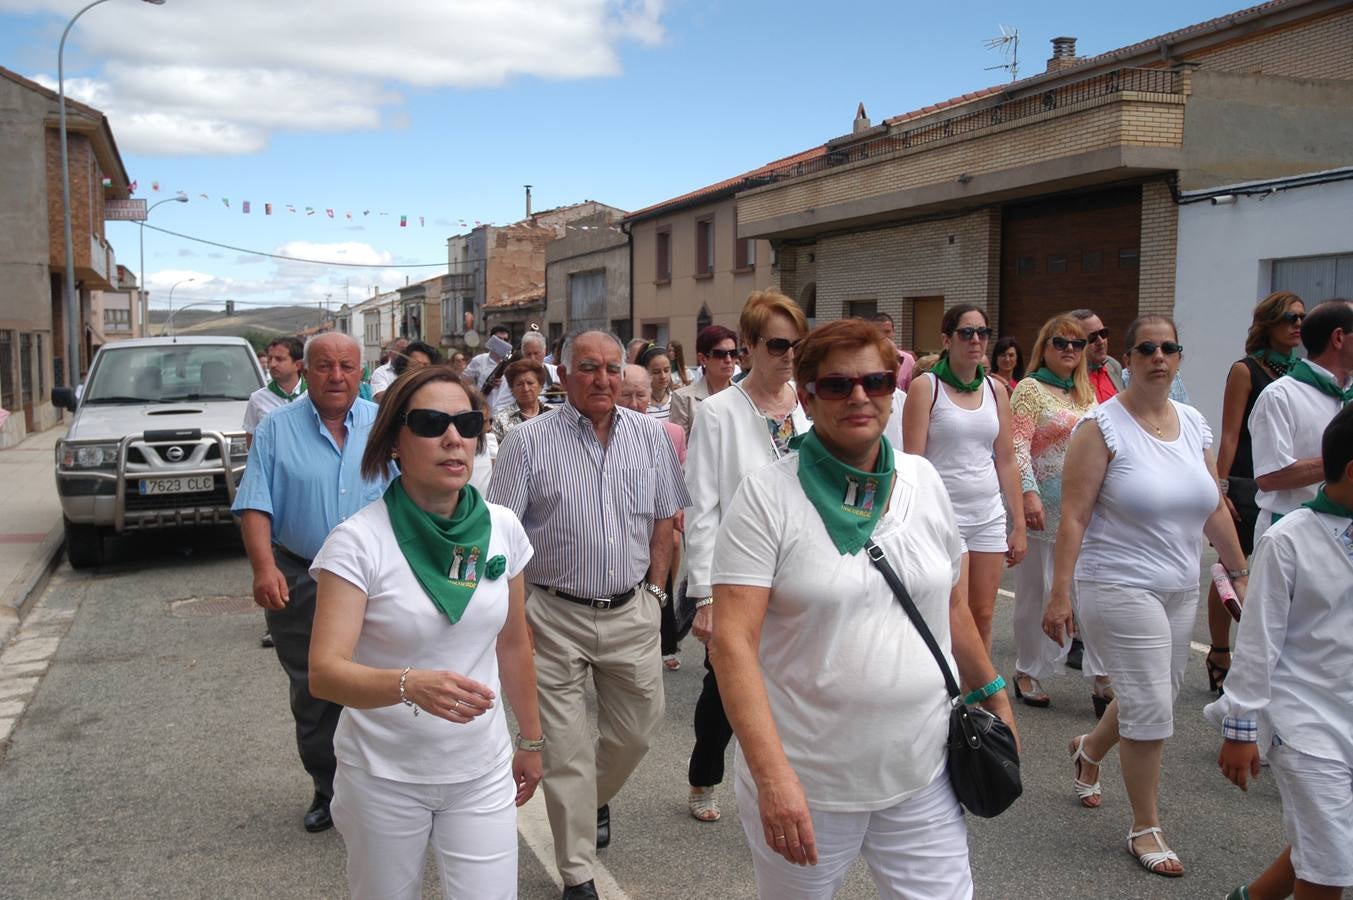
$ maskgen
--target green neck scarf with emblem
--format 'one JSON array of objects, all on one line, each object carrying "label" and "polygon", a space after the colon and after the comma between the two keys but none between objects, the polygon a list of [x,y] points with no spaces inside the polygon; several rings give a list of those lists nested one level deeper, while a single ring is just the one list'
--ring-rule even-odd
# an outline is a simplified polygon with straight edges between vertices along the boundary
[{"label": "green neck scarf with emblem", "polygon": [[819,514],[827,531],[838,551],[844,555],[854,555],[862,549],[871,536],[891,494],[895,471],[893,450],[886,438],[881,437],[877,466],[873,472],[865,472],[846,465],[833,456],[821,442],[813,428],[790,444],[798,449],[798,479],[807,497]]}]

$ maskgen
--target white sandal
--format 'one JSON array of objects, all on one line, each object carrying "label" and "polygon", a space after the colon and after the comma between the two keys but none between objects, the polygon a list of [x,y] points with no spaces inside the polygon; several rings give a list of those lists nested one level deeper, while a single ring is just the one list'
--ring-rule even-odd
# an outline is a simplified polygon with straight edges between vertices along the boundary
[{"label": "white sandal", "polygon": [[721,817],[721,813],[714,796],[714,787],[710,786],[702,789],[691,787],[689,795],[688,803],[690,814],[697,820],[703,822],[717,822]]},{"label": "white sandal", "polygon": [[[1073,763],[1073,787],[1083,807],[1094,809],[1100,807],[1101,785],[1097,779],[1092,785],[1079,780],[1080,762],[1098,767],[1102,764],[1102,760],[1094,760],[1083,752],[1083,745],[1087,735],[1081,735],[1072,740],[1070,750]],[[1092,798],[1095,802],[1089,802]]]},{"label": "white sandal", "polygon": [[[1180,863],[1179,857],[1171,850],[1165,847],[1161,827],[1150,827],[1137,831],[1130,831],[1127,840],[1127,852],[1151,873],[1167,877],[1179,877],[1183,875],[1182,864],[1179,871],[1163,869],[1163,865],[1168,862]],[[1150,835],[1154,835],[1159,850],[1138,853],[1133,847],[1133,840]]]}]

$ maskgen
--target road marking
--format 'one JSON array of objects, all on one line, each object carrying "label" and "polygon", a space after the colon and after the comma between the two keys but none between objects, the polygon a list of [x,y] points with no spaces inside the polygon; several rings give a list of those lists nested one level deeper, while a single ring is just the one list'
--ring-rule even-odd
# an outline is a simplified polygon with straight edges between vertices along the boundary
[{"label": "road marking", "polygon": [[[1191,650],[1197,653],[1205,654],[1209,652],[1210,646],[1191,640],[1190,645]],[[998,588],[998,595],[1011,599],[1015,598],[1014,593],[1002,588]]]},{"label": "road marking", "polygon": [[1011,599],[1015,599],[1015,594],[1012,592],[1002,588],[998,588],[997,593],[1001,596]]},{"label": "road marking", "polygon": [[[563,885],[556,868],[552,835],[548,821],[542,789],[538,789],[532,799],[518,810],[518,832],[557,886],[562,889]],[[622,889],[602,863],[598,863],[593,870],[593,879],[600,897],[606,900],[629,900],[628,894]]]}]

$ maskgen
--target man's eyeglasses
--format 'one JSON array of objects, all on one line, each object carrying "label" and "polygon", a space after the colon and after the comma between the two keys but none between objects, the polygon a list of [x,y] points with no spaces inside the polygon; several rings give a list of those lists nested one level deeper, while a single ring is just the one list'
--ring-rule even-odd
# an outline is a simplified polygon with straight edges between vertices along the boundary
[{"label": "man's eyeglasses", "polygon": [[1053,336],[1050,341],[1053,347],[1060,351],[1070,348],[1078,352],[1083,350],[1087,346],[1087,341],[1083,339],[1071,339],[1060,336]]},{"label": "man's eyeglasses", "polygon": [[1304,313],[1293,312],[1289,311],[1282,315],[1282,320],[1291,325],[1299,325],[1304,321],[1305,315]]},{"label": "man's eyeglasses", "polygon": [[820,399],[834,401],[845,400],[851,396],[856,385],[862,386],[867,397],[876,397],[890,396],[896,388],[896,371],[879,371],[855,377],[844,375],[826,375],[818,377],[807,385],[808,392]]},{"label": "man's eyeglasses", "polygon": [[953,334],[965,341],[971,341],[975,336],[985,341],[990,338],[993,333],[992,328],[983,326],[984,327],[964,327],[955,329]]},{"label": "man's eyeglasses", "polygon": [[446,432],[448,427],[454,425],[457,432],[462,438],[470,439],[477,438],[482,432],[484,425],[484,414],[478,410],[471,410],[453,414],[431,409],[412,409],[401,414],[400,423],[406,426],[417,436],[427,438],[441,438]]},{"label": "man's eyeglasses", "polygon": [[781,357],[794,348],[798,342],[783,338],[771,338],[763,341],[767,351],[772,357]]},{"label": "man's eyeglasses", "polygon": [[1144,341],[1132,348],[1133,351],[1147,357],[1154,356],[1158,349],[1168,356],[1182,353],[1183,346],[1173,341],[1166,341],[1160,344],[1150,341]]},{"label": "man's eyeglasses", "polygon": [[721,349],[717,348],[712,350],[706,355],[711,358],[721,360],[729,360],[736,359],[739,355],[738,349]]},{"label": "man's eyeglasses", "polygon": [[1097,342],[1101,340],[1107,341],[1110,334],[1109,328],[1105,327],[1096,331],[1088,333],[1086,336],[1089,342]]}]

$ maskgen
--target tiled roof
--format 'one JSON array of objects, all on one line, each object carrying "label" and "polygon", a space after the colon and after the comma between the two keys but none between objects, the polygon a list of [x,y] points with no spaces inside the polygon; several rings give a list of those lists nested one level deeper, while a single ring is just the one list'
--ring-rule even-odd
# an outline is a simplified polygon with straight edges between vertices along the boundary
[{"label": "tiled roof", "polygon": [[545,297],[545,287],[541,285],[536,285],[516,294],[503,298],[488,301],[484,304],[486,308],[508,308],[529,305],[543,301]]},{"label": "tiled roof", "polygon": [[624,221],[634,221],[651,216],[670,209],[688,205],[702,199],[711,199],[720,194],[734,192],[743,188],[747,182],[787,166],[821,157],[827,152],[824,144],[813,148],[766,164],[758,168],[734,177],[718,182],[639,210],[626,216]]}]

